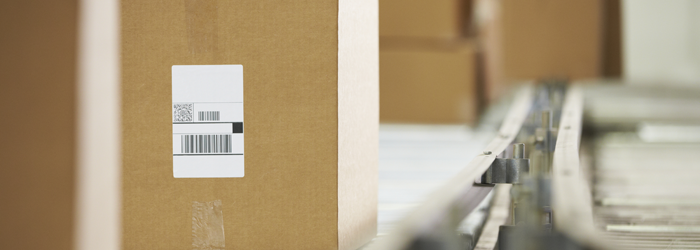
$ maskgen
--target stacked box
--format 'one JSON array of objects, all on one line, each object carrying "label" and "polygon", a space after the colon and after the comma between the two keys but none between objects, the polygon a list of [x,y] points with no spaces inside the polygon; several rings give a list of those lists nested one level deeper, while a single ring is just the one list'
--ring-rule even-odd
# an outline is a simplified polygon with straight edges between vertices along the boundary
[{"label": "stacked box", "polygon": [[382,122],[389,123],[461,124],[474,122],[477,118],[479,99],[477,88],[477,51],[476,46],[469,37],[471,10],[471,1],[459,0],[420,1],[380,0],[381,78],[381,109],[380,116]]},{"label": "stacked box", "polygon": [[582,79],[601,77],[603,69],[604,11],[603,1],[578,1],[570,2],[539,0],[515,1],[487,0],[479,0],[474,3],[479,17],[478,34],[480,41],[484,46],[485,66],[486,70],[484,91],[491,102],[503,93],[509,82],[546,78]]},{"label": "stacked box", "polygon": [[380,92],[382,96],[380,103],[380,111],[382,122],[393,123],[414,123],[437,124],[464,123],[473,122],[477,114],[477,108],[475,100],[477,95],[476,82],[475,51],[473,42],[467,41],[452,41],[444,43],[417,43],[411,44],[404,41],[393,41],[384,39],[382,43],[380,55],[380,66],[381,70],[380,81]]}]

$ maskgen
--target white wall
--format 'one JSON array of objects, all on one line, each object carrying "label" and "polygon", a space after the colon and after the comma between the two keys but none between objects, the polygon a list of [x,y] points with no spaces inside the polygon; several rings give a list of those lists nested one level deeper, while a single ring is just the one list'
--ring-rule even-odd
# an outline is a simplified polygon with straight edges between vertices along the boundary
[{"label": "white wall", "polygon": [[694,0],[623,0],[622,16],[623,20],[623,57],[625,78],[635,81],[654,82],[658,81],[700,85],[700,1]]}]

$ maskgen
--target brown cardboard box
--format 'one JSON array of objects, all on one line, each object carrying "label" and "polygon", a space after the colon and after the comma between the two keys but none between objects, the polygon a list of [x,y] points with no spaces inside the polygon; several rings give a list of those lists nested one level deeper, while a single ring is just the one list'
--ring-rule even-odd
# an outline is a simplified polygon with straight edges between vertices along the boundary
[{"label": "brown cardboard box", "polygon": [[380,108],[381,122],[392,123],[467,123],[476,121],[478,99],[476,85],[476,72],[474,44],[470,41],[444,40],[409,40],[401,39],[395,40],[382,38],[380,57],[380,66],[381,70],[380,79]]},{"label": "brown cardboard box", "polygon": [[0,104],[3,110],[2,139],[0,148],[0,249],[73,249],[74,207],[74,192],[76,143],[75,136],[76,59],[78,11],[77,1],[0,1],[0,56]]},{"label": "brown cardboard box", "polygon": [[587,1],[558,1],[538,0],[516,1],[490,0],[480,0],[475,2],[479,25],[479,36],[485,51],[486,65],[487,69],[485,90],[490,100],[496,99],[504,88],[503,84],[510,81],[557,77],[575,79],[599,77],[602,73],[602,37],[603,33],[602,20],[603,5],[601,0]]},{"label": "brown cardboard box", "polygon": [[602,41],[601,16],[602,9],[600,1],[576,1],[572,2],[537,0],[528,1],[503,1],[503,27],[504,69],[508,78],[535,78],[555,76],[562,76],[576,79],[600,76],[601,70]]},{"label": "brown cardboard box", "polygon": [[0,30],[4,35],[0,42],[0,102],[6,107],[5,114],[12,118],[2,124],[3,138],[0,154],[3,163],[0,181],[0,222],[0,249],[96,249],[119,250],[120,173],[119,128],[118,6],[118,0],[54,1],[32,1],[7,1],[0,3]]},{"label": "brown cardboard box", "polygon": [[[124,249],[195,249],[196,219],[194,214],[207,206],[219,208],[210,218],[221,222],[224,237],[211,242],[197,243],[216,248],[237,249],[354,249],[371,239],[376,233],[378,98],[378,56],[377,1],[240,1],[188,0],[184,1],[124,0],[121,5],[122,30],[123,164],[123,245]],[[242,64],[244,73],[245,153],[245,176],[241,178],[173,178],[171,91],[171,66],[176,65],[211,65],[216,64]]]},{"label": "brown cardboard box", "polygon": [[390,37],[404,37],[433,38],[452,39],[457,38],[465,34],[469,26],[471,15],[470,0],[380,0],[380,35]]},{"label": "brown cardboard box", "polygon": [[622,7],[620,0],[608,0],[603,2],[603,47],[602,52],[603,56],[602,71],[602,75],[606,78],[621,78],[623,73],[622,48],[622,21],[621,17]]}]

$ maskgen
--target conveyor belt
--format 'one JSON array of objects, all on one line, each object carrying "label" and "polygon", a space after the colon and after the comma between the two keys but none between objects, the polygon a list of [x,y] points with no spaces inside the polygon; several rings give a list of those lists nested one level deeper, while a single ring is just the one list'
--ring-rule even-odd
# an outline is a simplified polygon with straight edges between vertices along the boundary
[{"label": "conveyor belt", "polygon": [[[379,238],[366,249],[509,249],[700,249],[700,166],[694,159],[700,152],[700,107],[700,89],[668,89],[616,86],[570,86],[563,99],[557,84],[524,88],[513,101],[498,133],[443,127],[439,130],[432,130],[427,127],[383,126],[380,147],[380,177]],[[517,164],[524,164],[530,169],[517,178],[507,175],[522,170]],[[529,163],[524,163],[522,148],[528,148]],[[513,144],[513,151],[502,155],[506,146]],[[487,195],[494,183],[496,191]],[[474,154],[470,163],[463,165]]]},{"label": "conveyor belt", "polygon": [[463,218],[479,205],[492,189],[492,185],[475,185],[474,181],[485,171],[500,153],[505,151],[506,147],[515,139],[525,120],[532,104],[533,89],[530,85],[521,89],[515,96],[497,134],[490,136],[489,142],[482,150],[480,154],[462,159],[462,167],[445,181],[439,183],[439,187],[431,191],[431,195],[427,196],[420,205],[413,208],[394,225],[388,234],[382,235],[368,245],[366,249],[406,249],[438,246],[445,249],[453,249],[462,243],[456,230]]}]

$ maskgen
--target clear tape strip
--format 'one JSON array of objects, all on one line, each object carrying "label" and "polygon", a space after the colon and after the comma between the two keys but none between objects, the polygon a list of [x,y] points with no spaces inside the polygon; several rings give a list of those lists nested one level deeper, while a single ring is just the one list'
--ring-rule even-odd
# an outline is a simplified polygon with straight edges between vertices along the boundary
[{"label": "clear tape strip", "polygon": [[194,201],[192,205],[192,246],[194,250],[204,250],[225,249],[225,241],[223,221],[222,203],[221,199],[208,202],[200,202]]}]

